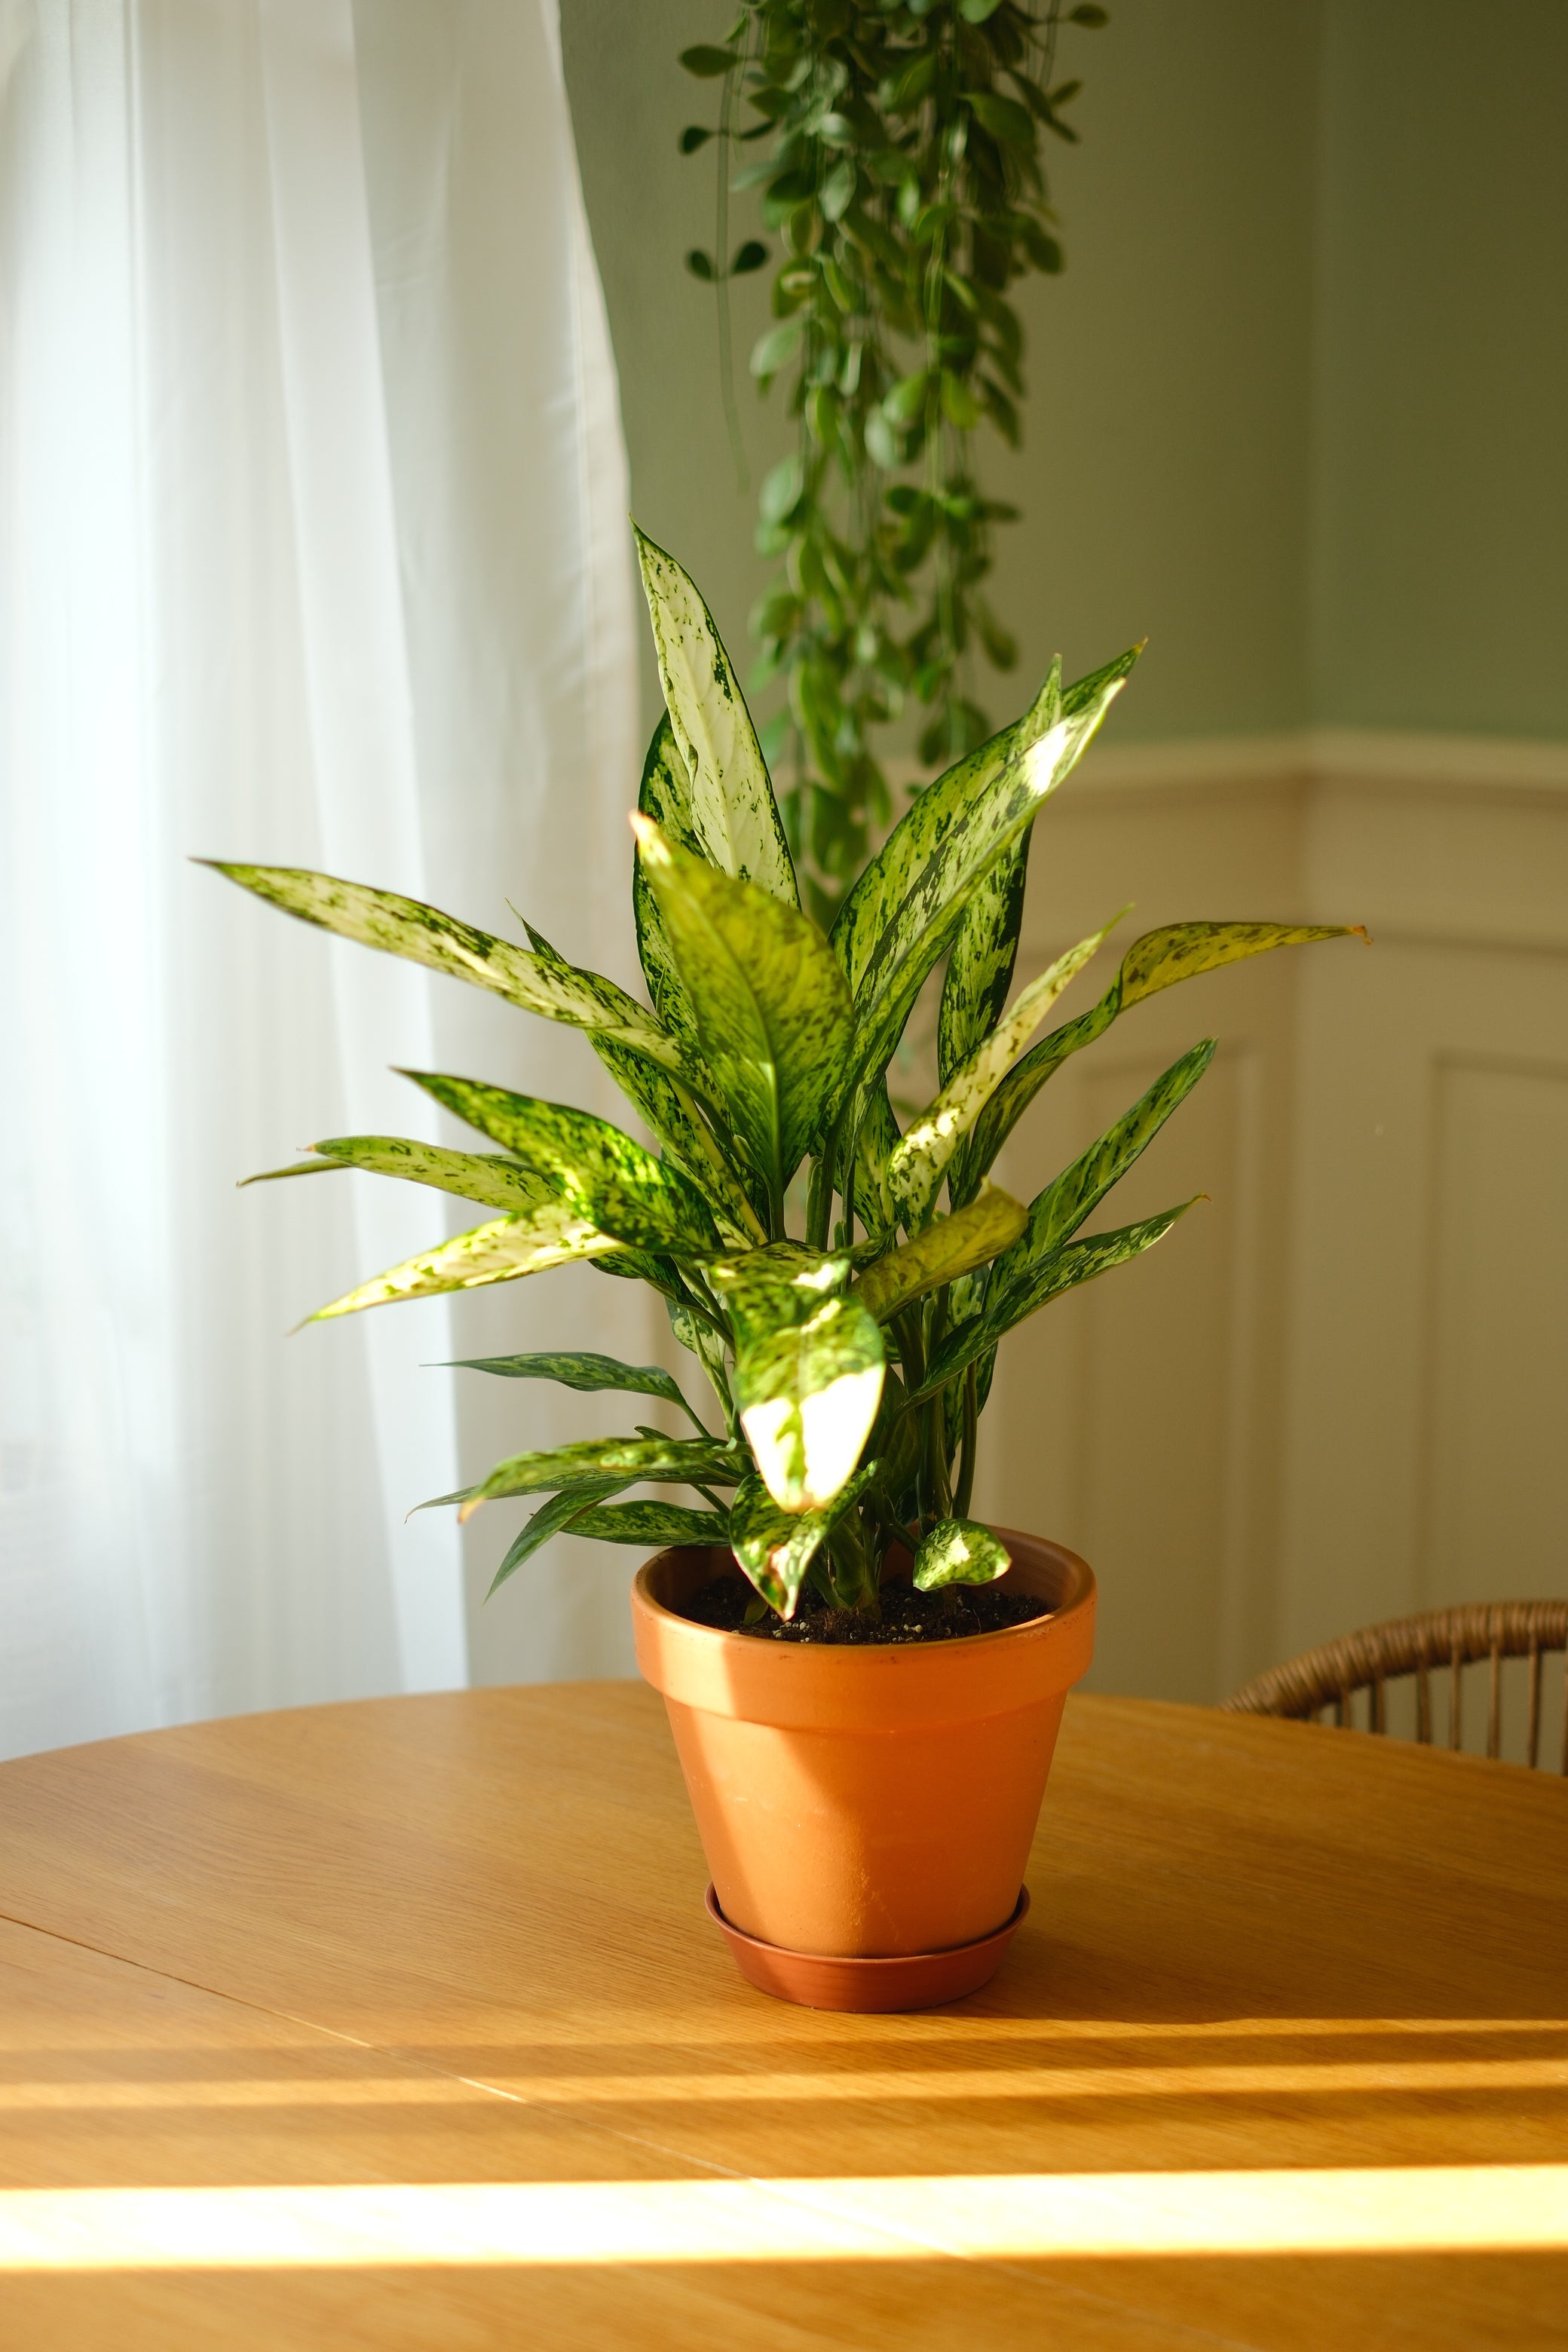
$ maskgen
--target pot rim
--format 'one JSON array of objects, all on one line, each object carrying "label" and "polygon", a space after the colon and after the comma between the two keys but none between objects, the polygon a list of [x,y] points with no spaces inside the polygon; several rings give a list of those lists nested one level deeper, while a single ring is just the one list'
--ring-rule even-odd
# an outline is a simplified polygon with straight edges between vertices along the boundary
[{"label": "pot rim", "polygon": [[1079,1556],[1047,1539],[998,1528],[1015,1555],[1008,1575],[1036,1590],[1043,1575],[1057,1590],[1049,1614],[988,1633],[927,1643],[830,1645],[763,1643],[742,1633],[696,1623],[659,1598],[653,1586],[674,1566],[701,1559],[728,1559],[719,1547],[671,1546],[646,1561],[634,1580],[631,1603],[637,1663],[642,1675],[671,1702],[745,1720],[803,1728],[874,1731],[972,1719],[1037,1706],[1063,1693],[1087,1671],[1091,1654],[1096,1598],[1094,1573]]}]

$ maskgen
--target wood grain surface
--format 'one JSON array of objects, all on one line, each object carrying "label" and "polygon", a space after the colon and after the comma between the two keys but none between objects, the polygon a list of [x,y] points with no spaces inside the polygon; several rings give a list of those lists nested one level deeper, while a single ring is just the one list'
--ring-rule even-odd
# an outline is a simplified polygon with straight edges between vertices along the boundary
[{"label": "wood grain surface", "polygon": [[700,1906],[705,1875],[658,1701],[637,1685],[605,1683],[406,1698],[228,1720],[19,1760],[0,1773],[0,2343],[78,2347],[669,2347],[1083,2348],[1568,2346],[1568,1788],[1544,1775],[1329,1730],[1107,1697],[1071,1701],[1029,1875],[1035,1907],[994,1986],[955,2008],[900,2019],[824,2015],[773,2004],[742,1983]]}]

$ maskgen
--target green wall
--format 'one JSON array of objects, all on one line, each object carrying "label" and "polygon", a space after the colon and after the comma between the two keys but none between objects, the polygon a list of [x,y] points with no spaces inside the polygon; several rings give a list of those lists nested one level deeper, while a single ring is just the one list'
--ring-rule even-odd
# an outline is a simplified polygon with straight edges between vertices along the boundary
[{"label": "green wall", "polygon": [[[1079,669],[1146,634],[1150,650],[1114,721],[1121,738],[1245,733],[1323,723],[1568,735],[1568,0],[1115,0],[1108,31],[1072,37],[1084,143],[1054,162],[1068,274],[1026,289],[1031,395],[1023,456],[995,450],[989,478],[1026,517],[998,534],[998,606],[1020,636],[1026,677],[986,682],[1000,718],[1057,648]],[[752,497],[738,490],[719,400],[712,297],[679,267],[688,245],[712,245],[712,170],[675,149],[681,124],[708,115],[711,93],[674,65],[678,49],[728,25],[715,0],[562,0],[563,49],[587,205],[610,311],[638,518],[695,571],[737,649],[766,569],[751,551]],[[743,366],[766,299],[755,282],[736,289],[740,398],[753,480],[789,439],[778,405],[759,404]]]},{"label": "green wall", "polygon": [[1314,701],[1320,718],[1335,723],[1546,736],[1568,734],[1568,6],[1563,0],[1491,0],[1479,10],[1450,0],[1335,0],[1328,10],[1319,212]]}]

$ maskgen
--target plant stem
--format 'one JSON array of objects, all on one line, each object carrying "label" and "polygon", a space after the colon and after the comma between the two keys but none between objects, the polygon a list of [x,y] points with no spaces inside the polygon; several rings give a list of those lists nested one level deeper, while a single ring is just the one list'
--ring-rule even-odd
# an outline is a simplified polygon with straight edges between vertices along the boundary
[{"label": "plant stem", "polygon": [[764,1228],[738,1185],[731,1182],[729,1166],[694,1098],[679,1080],[672,1080],[677,1097],[700,1140],[705,1156],[721,1179],[725,1197],[752,1231],[759,1245],[765,1244],[768,1237]]},{"label": "plant stem", "polygon": [[[945,1387],[931,1397],[925,1409],[925,1439],[926,1472],[936,1517],[942,1520],[953,1515],[946,1443],[947,1393]],[[927,1361],[933,1355],[944,1333],[947,1325],[949,1291],[945,1285],[935,1295],[929,1310],[929,1323],[922,1315],[923,1340]]]},{"label": "plant stem", "polygon": [[967,1519],[971,1511],[977,1443],[977,1365],[971,1363],[963,1377],[962,1413],[962,1445],[958,1483],[954,1499],[954,1516]]},{"label": "plant stem", "polygon": [[734,386],[729,289],[728,237],[729,184],[736,83],[743,64],[743,57],[723,78],[720,103],[720,121],[716,142],[718,152],[714,264],[716,281],[719,357],[723,408],[739,490],[743,494],[749,488],[749,474]]},{"label": "plant stem", "polygon": [[839,1130],[837,1121],[825,1139],[821,1156],[813,1165],[808,1195],[806,1241],[814,1248],[824,1249],[827,1246],[832,1206],[835,1192],[835,1172]]},{"label": "plant stem", "polygon": [[943,1389],[931,1400],[926,1409],[926,1440],[927,1471],[931,1495],[934,1516],[939,1521],[953,1516],[952,1495],[949,1483],[945,1440],[946,1392]]},{"label": "plant stem", "polygon": [[731,1332],[717,1312],[702,1296],[694,1282],[677,1271],[683,1296],[680,1302],[708,1325],[728,1344],[731,1339]]}]

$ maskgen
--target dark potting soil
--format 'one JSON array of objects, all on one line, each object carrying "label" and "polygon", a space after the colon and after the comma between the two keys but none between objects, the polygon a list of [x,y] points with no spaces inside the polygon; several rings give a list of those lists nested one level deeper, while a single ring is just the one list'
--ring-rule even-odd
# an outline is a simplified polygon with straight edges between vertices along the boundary
[{"label": "dark potting soil", "polygon": [[801,1643],[884,1644],[941,1641],[994,1632],[1050,1614],[1049,1604],[1036,1596],[984,1587],[952,1587],[923,1593],[900,1581],[885,1586],[880,1594],[880,1622],[856,1612],[832,1610],[812,1591],[803,1593],[795,1619],[785,1623],[770,1610],[752,1624],[743,1621],[755,1596],[750,1585],[735,1576],[720,1576],[703,1586],[686,1603],[679,1612],[694,1622],[753,1638]]}]

